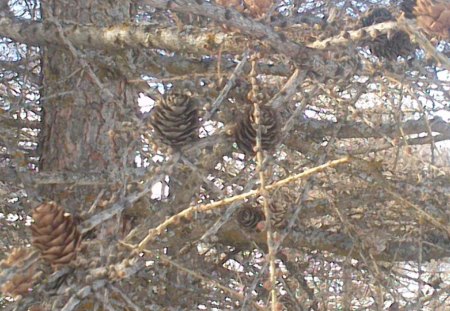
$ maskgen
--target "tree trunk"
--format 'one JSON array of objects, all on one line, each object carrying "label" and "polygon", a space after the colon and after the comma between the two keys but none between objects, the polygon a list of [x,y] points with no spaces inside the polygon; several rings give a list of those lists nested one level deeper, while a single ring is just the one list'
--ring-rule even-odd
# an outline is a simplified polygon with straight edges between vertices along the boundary
[{"label": "tree trunk", "polygon": [[[126,96],[125,78],[115,73],[115,69],[102,64],[102,52],[95,52],[84,50],[76,50],[70,46],[69,41],[65,41],[64,47],[54,46],[43,48],[43,79],[42,104],[44,112],[43,129],[41,135],[41,155],[39,168],[41,172],[78,173],[94,173],[107,172],[111,174],[117,173],[124,169],[121,157],[121,150],[125,148],[118,132],[124,108],[133,104],[133,97]],[[129,17],[130,1],[67,1],[54,0],[42,2],[43,19],[49,23],[49,27],[55,28],[55,35],[64,40],[63,33],[58,31],[58,23],[67,23],[94,24],[98,26],[105,26],[127,21]],[[92,203],[100,189],[96,186],[68,186],[63,184],[44,187],[40,189],[44,199],[54,200],[63,205],[68,211],[80,212]],[[93,57],[97,62],[90,62]],[[53,17],[58,21],[54,24]]]}]

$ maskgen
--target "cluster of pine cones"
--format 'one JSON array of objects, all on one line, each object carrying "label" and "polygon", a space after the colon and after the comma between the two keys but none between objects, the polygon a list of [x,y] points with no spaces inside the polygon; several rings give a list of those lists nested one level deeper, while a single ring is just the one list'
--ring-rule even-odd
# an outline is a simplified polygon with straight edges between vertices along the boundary
[{"label": "cluster of pine cones", "polygon": [[[196,102],[190,95],[172,93],[157,101],[151,115],[150,122],[157,136],[162,143],[175,148],[179,148],[198,139],[198,131],[200,127],[198,109]],[[404,0],[401,7],[407,18],[417,18],[417,24],[429,34],[443,38],[450,38],[450,2],[442,0]],[[367,43],[372,54],[380,58],[395,59],[399,56],[405,57],[413,52],[415,48],[411,42],[408,34],[403,31],[393,31],[387,34],[380,34]],[[256,135],[257,129],[254,116],[254,107],[250,106],[237,121],[234,134],[238,147],[246,154],[250,156],[255,155]],[[277,112],[270,107],[261,106],[261,122],[262,134],[261,140],[263,150],[271,151],[275,148],[279,132],[279,122]],[[395,21],[394,17],[387,8],[377,8],[370,11],[361,21],[361,26],[365,27],[389,21]],[[232,6],[234,2],[217,1],[221,5]],[[259,2],[259,7],[270,7]],[[248,4],[254,3],[250,0]]]},{"label": "cluster of pine cones", "polygon": [[[200,124],[197,103],[191,96],[174,93],[165,96],[156,102],[150,117],[150,123],[154,130],[156,138],[164,144],[174,148],[180,148],[198,139],[198,132]],[[234,136],[238,147],[248,156],[253,156],[256,154],[257,136],[258,126],[256,122],[255,109],[254,105],[249,105],[238,119],[234,131]],[[280,125],[278,112],[274,109],[268,106],[259,106],[259,125],[261,128],[261,149],[267,151],[273,151],[278,141],[280,130]],[[239,210],[238,217],[238,221],[241,226],[246,229],[255,229],[260,222],[265,220],[264,214],[260,206],[245,206]],[[270,204],[272,223],[273,227],[278,228],[282,227],[285,222],[285,209],[277,208],[275,204]]]},{"label": "cluster of pine cones", "polygon": [[[42,258],[53,266],[57,267],[68,264],[76,258],[81,239],[81,235],[71,215],[66,213],[63,208],[59,206],[54,202],[47,202],[40,205],[33,210],[32,243],[40,252]],[[163,97],[156,104],[150,118],[150,122],[159,140],[163,143],[175,148],[179,148],[198,139],[198,133],[200,125],[197,102],[190,95],[173,93]],[[443,0],[405,0],[401,7],[407,18],[416,18],[418,26],[422,28],[427,34],[445,39],[450,39],[450,3]],[[411,53],[413,48],[408,35],[402,31],[397,31],[393,33],[380,35],[369,43],[370,50],[376,56],[391,59]],[[255,152],[257,129],[254,106],[250,105],[238,120],[234,132],[234,136],[238,146],[246,155],[253,156]],[[277,111],[268,106],[260,106],[261,146],[263,150],[272,151],[276,146],[280,133],[280,123]],[[242,206],[237,215],[237,220],[243,228],[251,230],[260,229],[257,225],[266,220],[261,204],[253,203]],[[18,275],[0,288],[3,292],[19,295],[26,293],[36,280],[36,267],[31,267],[26,274]],[[361,20],[361,25],[365,27],[379,23],[395,20],[389,10],[382,8],[373,10]],[[286,226],[286,209],[271,202],[269,206],[271,214],[271,224],[276,230]],[[23,249],[13,250],[7,260],[0,263],[1,267],[5,268],[14,265],[19,266],[28,253]],[[248,0],[249,8],[254,10],[254,14],[261,14],[271,6],[264,1],[257,6],[254,1]]]},{"label": "cluster of pine cones", "polygon": [[[198,132],[200,125],[199,119],[198,106],[196,102],[191,96],[179,94],[169,94],[157,101],[151,113],[150,119],[150,123],[154,130],[158,140],[164,144],[175,148],[179,148],[192,142],[198,139]],[[253,104],[249,106],[238,120],[234,131],[234,135],[238,146],[244,153],[250,156],[255,155],[255,151],[257,131],[257,126],[255,120],[255,112]],[[272,151],[276,145],[280,130],[278,112],[269,106],[260,106],[261,145],[262,149],[268,151]]]}]

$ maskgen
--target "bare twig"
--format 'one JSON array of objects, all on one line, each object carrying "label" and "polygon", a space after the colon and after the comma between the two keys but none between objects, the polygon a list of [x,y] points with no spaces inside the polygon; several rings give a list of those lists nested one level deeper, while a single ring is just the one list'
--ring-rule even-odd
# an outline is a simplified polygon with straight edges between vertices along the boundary
[{"label": "bare twig", "polygon": [[348,46],[350,42],[355,42],[360,41],[364,39],[370,38],[374,38],[379,35],[390,31],[398,28],[398,24],[395,22],[386,22],[382,23],[379,23],[366,27],[356,30],[348,31],[344,31],[340,34],[320,41],[315,41],[307,45],[308,47],[316,49],[328,49],[333,47]]},{"label": "bare twig", "polygon": [[141,311],[142,309],[133,302],[122,290],[111,284],[108,284],[108,288],[109,288],[116,293],[120,295],[123,300],[134,310],[137,311]]},{"label": "bare twig", "polygon": [[301,70],[297,68],[294,71],[287,81],[280,90],[267,104],[271,106],[276,109],[281,107],[289,101],[296,92],[298,88],[306,77],[306,72]]},{"label": "bare twig", "polygon": [[[200,280],[206,284],[211,283],[218,288],[229,294],[233,297],[241,301],[245,298],[242,295],[221,284],[212,278],[207,277],[195,271],[190,270],[181,264],[173,260],[168,256],[158,253],[157,258],[175,267],[181,271]],[[135,245],[127,244],[129,243],[119,242],[128,248],[133,250],[137,250]],[[141,249],[140,251],[155,257],[155,254],[151,250],[145,249]],[[266,309],[255,303],[253,305],[256,309],[260,310],[264,310]]]},{"label": "bare twig", "polygon": [[227,81],[226,85],[223,88],[220,93],[212,104],[211,109],[206,115],[204,119],[204,121],[208,121],[214,115],[232,87],[233,87],[236,79],[240,74],[243,70],[245,64],[247,63],[248,51],[245,51],[242,56],[241,59],[240,63],[238,64],[233,72]]},{"label": "bare twig", "polygon": [[158,172],[144,184],[141,191],[135,192],[128,195],[118,202],[113,204],[111,207],[99,213],[94,215],[90,218],[83,222],[83,228],[80,232],[84,233],[89,231],[93,228],[116,215],[123,211],[127,207],[132,206],[132,204],[150,192],[154,183],[160,180],[173,169],[173,167],[176,163],[171,162],[167,162],[163,167],[159,168]]},{"label": "bare twig", "polygon": [[[138,249],[142,249],[152,240],[157,236],[164,232],[164,231],[169,225],[178,223],[181,218],[191,219],[196,212],[203,212],[222,207],[236,201],[243,200],[249,197],[255,196],[259,194],[259,190],[251,190],[251,191],[215,202],[208,204],[198,205],[192,206],[169,218],[155,228],[150,229],[146,237],[138,244]],[[351,158],[347,156],[337,160],[331,161],[319,166],[310,169],[298,174],[289,177],[267,186],[265,190],[274,190],[284,185],[320,172],[326,169],[350,162]]]},{"label": "bare twig", "polygon": [[417,41],[420,46],[425,50],[428,55],[432,57],[435,61],[445,69],[450,70],[450,60],[436,49],[430,42],[422,33],[414,23],[412,20],[404,19],[406,18],[401,18],[398,23],[399,28],[405,31]]},{"label": "bare twig", "polygon": [[82,300],[89,296],[92,292],[92,290],[91,286],[84,286],[84,287],[77,291],[77,293],[72,296],[64,306],[61,310],[62,311],[70,311],[75,310]]},{"label": "bare twig", "polygon": [[439,220],[428,212],[423,209],[415,204],[412,203],[402,195],[397,192],[396,190],[386,178],[368,162],[362,159],[358,159],[354,161],[357,163],[359,167],[370,173],[377,181],[384,190],[392,196],[398,201],[402,203],[416,212],[419,217],[422,217],[432,223],[435,227],[440,229],[446,233],[450,239],[450,228],[446,224]]},{"label": "bare twig", "polygon": [[263,167],[264,157],[262,146],[262,130],[260,105],[261,103],[257,98],[259,91],[258,83],[256,78],[257,74],[256,69],[256,64],[258,57],[257,55],[252,55],[252,69],[249,75],[252,87],[249,96],[253,102],[254,108],[254,117],[256,128],[256,147],[257,171],[259,176],[260,186],[259,192],[263,199],[263,207],[266,220],[266,227],[267,231],[266,235],[268,250],[267,260],[269,264],[269,278],[271,297],[271,311],[277,311],[277,306],[276,277],[276,268],[275,264],[276,254],[276,250],[274,246],[274,232],[273,232],[271,211],[269,207],[269,196],[266,190],[266,183],[264,174],[265,172]]}]

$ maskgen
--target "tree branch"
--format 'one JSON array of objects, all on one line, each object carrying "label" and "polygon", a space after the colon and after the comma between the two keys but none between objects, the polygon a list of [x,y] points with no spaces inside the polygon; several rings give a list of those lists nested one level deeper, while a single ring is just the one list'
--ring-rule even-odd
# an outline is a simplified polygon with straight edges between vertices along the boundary
[{"label": "tree branch", "polygon": [[208,17],[222,24],[238,29],[243,33],[251,37],[258,39],[263,39],[276,51],[281,54],[285,55],[294,60],[303,60],[307,58],[308,51],[311,51],[311,49],[289,40],[283,35],[274,31],[272,28],[254,20],[246,17],[233,9],[224,7],[203,1],[197,1],[179,0],[175,1],[165,0],[143,0],[143,2],[159,9],[168,9],[183,13],[188,13]]},{"label": "tree branch", "polygon": [[[301,69],[316,72],[316,76],[326,78],[334,78],[343,76],[342,72],[347,72],[345,62],[325,59],[317,56],[320,51],[305,47],[287,39],[282,35],[275,32],[269,27],[245,18],[238,13],[233,12],[250,24],[242,24],[247,31],[242,32],[248,35],[237,33],[224,33],[217,29],[205,29],[194,27],[185,28],[181,32],[176,28],[159,28],[152,25],[135,25],[123,24],[107,27],[100,27],[81,25],[69,25],[60,23],[65,37],[75,48],[87,48],[99,50],[106,50],[111,53],[125,49],[142,49],[146,48],[155,49],[164,49],[174,52],[183,52],[199,56],[217,54],[220,48],[221,54],[241,54],[247,47],[250,42],[248,34],[269,43],[272,48],[268,51],[267,47],[257,41],[251,42],[252,47],[261,51],[272,52],[273,48],[277,52],[292,58],[297,61]],[[8,37],[16,41],[36,46],[55,45],[66,47],[67,43],[63,42],[55,25],[49,22],[40,22],[18,19],[5,18],[0,18],[0,35]],[[201,6],[217,8],[221,13],[226,12],[224,8],[205,3]],[[261,33],[264,29],[271,34],[266,36]],[[351,67],[356,70],[358,66],[351,61]],[[206,14],[213,14],[208,9]],[[192,10],[199,13],[203,10]],[[282,67],[282,74],[286,72]],[[177,70],[173,67],[172,72]]]},{"label": "tree branch", "polygon": [[[242,53],[248,38],[244,36],[235,34],[226,34],[217,30],[208,30],[192,27],[181,32],[174,28],[158,28],[153,25],[135,25],[123,24],[107,27],[100,27],[81,25],[69,25],[61,23],[66,38],[77,48],[83,47],[111,52],[117,51],[127,48],[141,49],[146,48],[165,49],[175,52],[184,52],[199,55],[208,55],[216,52],[220,46],[222,53]],[[55,26],[48,22],[39,22],[13,18],[0,18],[0,35],[7,37],[19,42],[37,46],[52,44],[64,46]]]},{"label": "tree branch", "polygon": [[[330,252],[340,256],[348,256],[352,252],[352,258],[358,259],[359,253],[353,251],[357,246],[351,236],[345,233],[337,232],[332,232],[325,230],[313,228],[306,228],[301,230],[291,232],[287,238],[286,238],[281,246],[295,249],[304,248]],[[267,249],[265,232],[247,232],[243,234],[236,224],[230,222],[221,228],[217,236],[221,243],[238,247],[254,247],[255,243],[263,249]],[[373,253],[375,259],[388,262],[411,261],[417,261],[418,256],[417,247],[417,241],[410,240],[406,241],[392,240],[394,241],[386,241],[386,248],[381,252],[377,253]],[[450,256],[450,240],[444,236],[436,234],[426,236],[422,242],[424,246],[424,253],[423,260],[428,261],[432,259],[438,259]]]}]

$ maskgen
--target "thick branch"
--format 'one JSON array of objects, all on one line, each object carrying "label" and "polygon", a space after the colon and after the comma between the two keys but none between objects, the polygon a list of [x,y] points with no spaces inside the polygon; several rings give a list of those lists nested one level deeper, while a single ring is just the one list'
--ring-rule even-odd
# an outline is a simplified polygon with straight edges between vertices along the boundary
[{"label": "thick branch", "polygon": [[[317,249],[329,251],[346,257],[355,247],[354,242],[349,235],[342,233],[337,233],[325,231],[318,229],[311,229],[293,233],[287,242],[292,247],[307,247],[311,249]],[[385,261],[417,261],[419,256],[417,248],[417,241],[387,241],[385,250],[377,254],[372,253],[375,259]],[[430,236],[424,238],[423,260],[428,261],[432,259],[439,259],[450,255],[449,249],[450,241],[443,236],[436,238],[436,236]]]},{"label": "thick branch", "polygon": [[[216,31],[205,31],[198,28],[193,28],[180,32],[173,28],[158,28],[153,25],[135,25],[121,24],[116,26],[106,27],[101,27],[78,25],[62,25],[65,36],[75,47],[79,48],[83,47],[87,48],[112,51],[127,48],[150,48],[167,49],[171,51],[193,53],[197,55],[202,55],[214,53],[221,47],[223,53],[240,53],[248,39],[244,36],[227,34]],[[18,19],[0,18],[0,35],[11,38],[15,41],[38,46],[49,44],[64,45],[57,33],[56,27],[49,22],[38,22]]]},{"label": "thick branch", "polygon": [[[324,230],[311,228],[300,231],[291,232],[283,243],[283,247],[293,248],[297,249],[302,248],[331,252],[337,255],[343,256],[347,256],[351,253],[353,257],[358,258],[359,256],[358,248],[351,236],[344,233],[336,232],[331,232]],[[228,245],[232,245],[243,248],[254,247],[255,243],[263,249],[267,249],[265,234],[264,232],[256,233],[243,232],[233,223],[228,223],[219,231],[218,236],[220,242]],[[417,241],[400,241],[386,241],[386,248],[381,252],[372,254],[376,260],[391,262],[412,261],[418,261]],[[444,236],[428,235],[422,242],[424,246],[423,253],[423,260],[428,261],[432,259],[438,259],[450,256],[450,240]]]},{"label": "thick branch", "polygon": [[[52,185],[61,184],[82,186],[105,185],[117,182],[116,177],[107,173],[89,172],[76,173],[74,172],[64,171],[62,172],[49,172],[29,173],[29,177],[36,185]],[[13,182],[17,180],[17,173],[15,169],[10,167],[0,168],[0,181],[9,182]],[[145,173],[143,169],[134,169],[136,170],[126,172],[131,179],[137,182],[143,177]]]},{"label": "thick branch", "polygon": [[176,1],[164,0],[144,0],[143,2],[159,9],[168,9],[183,13],[188,13],[208,17],[216,21],[231,27],[239,29],[243,33],[251,37],[258,39],[264,39],[274,50],[295,60],[305,59],[310,49],[302,45],[289,40],[283,35],[276,32],[270,27],[263,24],[252,19],[247,18],[235,10],[216,5],[203,1],[198,1],[180,0]]},{"label": "thick branch", "polygon": [[[338,139],[363,138],[380,138],[387,137],[394,138],[400,135],[398,129],[401,127],[405,135],[415,135],[427,132],[427,126],[425,120],[410,120],[400,125],[396,124],[387,124],[375,129],[370,127],[363,123],[354,122],[356,123],[342,125],[337,135],[335,128],[337,124],[330,121],[326,121],[310,119],[306,119],[297,123],[296,129],[300,132],[305,133],[310,137],[320,137],[336,135]],[[106,175],[102,176],[97,173],[90,173],[78,174],[61,172],[59,173],[46,173],[32,174],[31,179],[38,184],[74,184],[81,185],[106,184],[112,182],[111,177]],[[437,116],[433,119],[429,120],[431,130],[446,138],[450,137],[450,124]],[[16,180],[15,172],[11,169],[4,168],[0,171],[1,181],[12,181]],[[304,138],[291,135],[290,139],[286,143],[289,145],[296,145],[296,142],[301,143]],[[199,144],[207,141],[209,145],[216,144],[221,140],[217,137],[209,140],[206,139],[200,140]],[[128,172],[137,179],[144,173],[141,169],[134,172]],[[419,145],[423,139],[428,142],[429,138],[422,137],[413,139],[410,143],[413,144],[416,140]],[[200,145],[194,145],[191,148],[198,148]],[[228,144],[230,142],[223,142]]]},{"label": "thick branch", "polygon": [[[199,75],[206,74],[213,74],[217,75],[218,61],[217,59],[190,59],[179,55],[167,56],[168,55],[159,55],[152,56],[142,56],[142,58],[138,60],[138,63],[142,63],[146,73],[151,72],[157,75],[158,72],[167,73],[178,76],[187,75],[192,76],[192,72]],[[292,74],[292,70],[289,65],[281,63],[271,64],[261,63],[257,64],[258,72],[268,75],[283,76],[288,76]],[[233,71],[237,64],[235,60],[227,57],[221,57],[220,62],[221,68],[224,74],[228,75],[228,73]],[[250,70],[250,66],[248,63],[244,65],[243,72],[247,74]],[[163,77],[167,78],[167,74]]]},{"label": "thick branch", "polygon": [[[77,49],[82,47],[100,50],[116,51],[126,48],[134,48],[139,49],[146,48],[165,49],[175,52],[184,52],[199,55],[207,55],[217,53],[220,47],[222,53],[242,53],[249,41],[249,37],[235,33],[226,33],[213,29],[206,31],[200,28],[190,27],[181,32],[176,28],[158,28],[153,25],[135,25],[123,24],[107,27],[100,27],[81,25],[62,25],[65,36]],[[0,21],[0,35],[11,38],[15,41],[36,46],[41,46],[51,44],[65,46],[57,34],[57,28],[50,22],[41,22],[19,19],[14,19],[3,17]],[[281,46],[282,42],[278,42],[278,52],[283,52],[290,54],[288,45]],[[267,26],[248,20],[259,25],[272,32],[272,36],[281,37]],[[261,30],[257,34],[262,37]],[[221,11],[225,9],[219,7]],[[290,43],[296,46],[298,44]]]},{"label": "thick branch", "polygon": [[[100,27],[80,25],[61,25],[64,36],[75,48],[87,48],[100,50],[117,51],[127,48],[138,49],[150,48],[155,49],[166,49],[173,52],[184,52],[199,56],[219,54],[219,49],[224,54],[241,54],[251,42],[252,48],[257,48],[261,51],[267,51],[266,43],[273,47],[277,52],[296,59],[303,70],[316,72],[319,77],[330,78],[342,77],[342,71],[347,72],[345,68],[345,62],[337,64],[332,60],[322,60],[316,56],[319,51],[298,45],[292,41],[280,42],[280,38],[276,40],[272,36],[280,37],[280,35],[274,32],[268,27],[243,17],[239,13],[235,12],[244,21],[250,23],[246,29],[257,38],[263,40],[264,44],[260,43],[256,40],[251,41],[248,35],[237,33],[224,33],[216,29],[204,29],[193,27],[186,28],[181,32],[176,28],[158,28],[153,25],[134,25],[124,24],[107,27]],[[38,22],[18,19],[0,18],[0,35],[8,37],[18,42],[39,46],[48,45],[68,46],[62,40],[55,25],[49,22]],[[249,25],[261,25],[263,30],[267,30],[272,35],[264,36],[259,32],[263,31],[257,27],[253,30]],[[213,6],[222,12],[225,8]],[[310,60],[313,54],[316,55],[314,62]],[[357,66],[353,62],[351,67],[356,70]],[[200,7],[211,5],[206,3]]]}]

